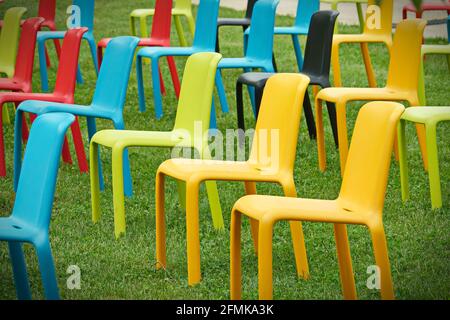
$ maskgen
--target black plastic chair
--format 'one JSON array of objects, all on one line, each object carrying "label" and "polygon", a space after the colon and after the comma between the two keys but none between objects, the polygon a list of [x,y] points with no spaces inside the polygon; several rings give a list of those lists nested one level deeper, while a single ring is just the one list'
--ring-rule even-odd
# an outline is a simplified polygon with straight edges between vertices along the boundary
[{"label": "black plastic chair", "polygon": [[[332,44],[335,23],[339,13],[336,11],[329,10],[316,12],[311,19],[306,45],[303,68],[301,73],[307,75],[310,79],[310,85],[317,85],[326,88],[331,86],[329,79]],[[248,72],[243,74],[238,78],[236,88],[236,94],[238,125],[238,129],[245,130],[243,100],[242,90],[243,84],[255,87],[255,96],[256,112],[255,117],[257,118],[261,100],[266,82],[273,74],[272,73],[252,72]],[[314,117],[309,96],[307,93],[304,100],[304,110],[310,138],[315,140],[316,134],[316,130]],[[334,140],[338,148],[338,143],[336,114],[334,104],[327,102],[327,107],[333,132]]]}]

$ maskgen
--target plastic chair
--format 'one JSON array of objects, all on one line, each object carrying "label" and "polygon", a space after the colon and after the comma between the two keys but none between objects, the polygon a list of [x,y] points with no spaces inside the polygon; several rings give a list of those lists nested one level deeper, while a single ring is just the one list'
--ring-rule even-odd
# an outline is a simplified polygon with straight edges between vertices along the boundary
[{"label": "plastic chair", "polygon": [[401,104],[389,102],[372,102],[360,109],[348,161],[339,196],[336,200],[302,199],[252,195],[241,198],[233,207],[231,220],[230,245],[230,285],[231,299],[241,299],[241,220],[243,214],[258,223],[258,237],[259,241],[258,270],[259,299],[272,299],[272,257],[273,227],[281,220],[333,223],[343,294],[345,299],[356,299],[357,297],[346,224],[367,226],[371,234],[375,259],[380,272],[381,295],[382,299],[394,299],[394,292],[392,283],[388,251],[382,218],[385,195],[388,180],[390,163],[397,123],[404,109]]},{"label": "plastic chair", "polygon": [[226,26],[241,26],[244,32],[250,26],[252,14],[254,6],[257,1],[258,0],[247,0],[247,5],[246,9],[245,16],[244,18],[218,18],[217,23],[217,28],[216,51],[220,53],[219,31],[220,28]]},{"label": "plastic chair", "polygon": [[[17,110],[15,126],[15,153],[14,157],[15,177],[15,182],[18,181],[18,174],[20,173],[21,159],[21,129],[23,112],[28,112],[36,114],[41,114],[51,112],[65,112],[88,118],[87,119],[89,141],[96,132],[96,118],[111,120],[115,128],[120,130],[124,129],[123,111],[131,67],[133,60],[134,52],[139,41],[137,37],[118,37],[111,40],[106,49],[102,67],[99,74],[92,102],[89,106],[78,105],[67,103],[42,102],[38,101],[27,101],[21,104]],[[132,190],[127,151],[125,149],[124,157],[125,195],[132,195]],[[103,189],[103,181],[101,175],[101,168],[99,168],[101,183]]]},{"label": "plastic chair", "polygon": [[447,1],[447,3],[442,3],[443,1],[440,3],[422,3],[420,11],[419,9],[418,11],[414,4],[408,4],[403,7],[402,11],[403,19],[407,19],[408,13],[409,12],[410,12],[414,13],[416,18],[422,18],[423,13],[426,11],[446,11],[449,16],[450,14],[450,1]]},{"label": "plastic chair", "polygon": [[409,185],[406,142],[405,131],[406,122],[409,121],[415,123],[419,123],[425,126],[427,153],[428,159],[428,169],[431,200],[433,209],[442,208],[441,186],[440,182],[439,165],[436,131],[437,125],[441,122],[446,121],[450,121],[450,107],[413,107],[407,109],[403,115],[400,123],[398,136],[401,182],[402,195],[403,201],[409,200]]},{"label": "plastic chair", "polygon": [[[187,42],[185,38],[184,31],[180,18],[184,16],[187,20],[190,33],[194,36],[195,30],[195,20],[193,16],[191,0],[175,0],[175,6],[172,10],[171,13],[174,18],[177,33],[179,40],[181,46],[187,46]],[[135,21],[139,19],[140,31],[141,37],[146,37],[148,34],[146,21],[148,17],[155,15],[155,9],[134,9],[130,14],[130,23],[131,31],[132,35],[137,35],[137,31],[135,25]]]},{"label": "plastic chair", "polygon": [[[195,148],[203,159],[209,157],[207,134],[203,134],[208,132],[215,73],[221,55],[216,53],[198,53],[189,57],[185,69],[181,94],[177,110],[177,114],[173,130],[169,132],[113,130],[103,130],[95,134],[91,141],[90,154],[92,205],[94,222],[98,222],[100,215],[99,190],[99,183],[97,171],[98,165],[98,145],[112,148],[113,190],[115,233],[117,239],[125,230],[125,210],[123,190],[123,170],[122,157],[124,149],[130,147],[182,147]],[[215,182],[206,182],[214,225],[218,229],[223,229],[223,221],[217,189]],[[201,132],[196,131],[196,124],[200,124]]]},{"label": "plastic chair", "polygon": [[[340,14],[336,11],[320,11],[313,14],[310,20],[309,32],[305,49],[305,57],[302,73],[310,78],[310,85],[318,85],[324,88],[330,87],[329,77],[331,52],[334,28],[337,17]],[[255,72],[243,73],[238,79],[236,87],[236,99],[238,123],[238,128],[245,132],[243,103],[242,92],[242,84],[255,87],[256,116],[258,115],[260,103],[266,82],[273,74],[269,73]],[[303,108],[310,137],[312,139],[316,137],[315,121],[308,93],[305,98]],[[328,110],[336,144],[338,146],[336,117],[334,104],[329,104]]]},{"label": "plastic chair", "polygon": [[[341,175],[343,174],[347,157],[348,149],[348,136],[346,118],[346,106],[349,101],[369,101],[373,100],[392,101],[407,101],[410,106],[419,106],[418,88],[420,55],[420,51],[423,33],[426,23],[424,20],[415,19],[413,20],[404,20],[398,24],[391,51],[391,57],[387,79],[387,85],[383,88],[327,88],[320,91],[316,98],[316,119],[319,165],[321,171],[324,171],[326,167],[326,154],[324,140],[324,132],[322,114],[322,101],[326,101],[335,103],[336,107]],[[425,167],[426,163],[425,141],[423,127],[418,126],[419,142],[420,143]]]},{"label": "plastic chair", "polygon": [[[392,30],[393,8],[393,0],[383,0],[380,6],[380,24],[379,28],[371,28],[371,24],[365,23],[362,34],[343,34],[335,35],[333,40],[332,61],[334,80],[334,86],[338,88],[342,86],[339,52],[340,45],[346,43],[360,43],[369,86],[374,88],[377,87],[376,77],[372,66],[368,44],[371,43],[384,43],[387,47],[390,53],[392,45]],[[368,9],[377,4],[377,0],[369,0],[369,4]],[[366,14],[366,20],[371,19],[372,15]]]},{"label": "plastic chair", "polygon": [[[17,105],[21,104],[21,106],[28,103],[37,103],[41,100],[43,104],[51,104],[51,102],[73,103],[76,78],[76,68],[77,66],[81,40],[83,35],[87,30],[86,28],[76,28],[67,32],[64,38],[60,61],[58,68],[54,93],[48,93],[10,92],[0,92],[0,109],[7,102],[13,102]],[[78,120],[75,120],[71,127],[72,134],[80,172],[87,172],[88,167]],[[0,125],[0,176],[6,176],[6,171],[4,153],[3,129]],[[66,139],[63,148],[63,157],[64,161],[70,163],[72,162],[67,141]],[[25,120],[20,117],[16,113],[16,126],[18,116],[20,119],[20,132],[15,132],[15,142],[19,137],[19,144],[22,137],[22,126]],[[15,187],[17,185],[18,179],[18,175],[16,181]],[[34,101],[23,102],[27,100],[32,100]]]},{"label": "plastic chair", "polygon": [[[79,7],[80,11],[80,27],[85,27],[89,30],[83,35],[83,39],[86,40],[89,46],[96,72],[98,72],[98,65],[96,51],[96,44],[93,33],[94,19],[94,11],[95,1],[89,0],[73,0],[72,4]],[[63,39],[66,31],[43,31],[38,33],[37,43],[38,43],[39,60],[40,66],[41,86],[43,91],[48,91],[48,78],[45,57],[45,41],[52,39]],[[79,83],[83,83],[81,73],[78,69],[77,74],[77,79]]]},{"label": "plastic chair", "polygon": [[[296,191],[293,174],[301,112],[301,105],[310,80],[306,76],[297,74],[277,74],[269,79],[263,97],[260,114],[256,126],[252,147],[248,161],[226,161],[179,159],[168,160],[161,164],[156,175],[156,247],[158,266],[164,268],[166,264],[165,239],[164,197],[164,184],[165,176],[169,176],[186,183],[186,226],[187,242],[188,282],[190,286],[200,282],[200,269],[199,212],[199,188],[201,182],[214,180],[237,181],[245,182],[246,194],[256,194],[256,182],[268,182],[280,184],[283,188],[284,194],[289,197],[296,197]],[[301,223],[291,223],[291,229],[298,275],[308,279],[309,273]],[[253,233],[256,249],[258,240],[257,234]],[[252,222],[252,230],[256,231],[257,225]]]},{"label": "plastic chair", "polygon": [[[338,5],[341,3],[353,3],[356,5],[358,17],[360,25],[361,32],[362,32],[365,24],[363,12],[362,5],[366,3],[371,0],[319,0],[322,2],[331,4],[331,9],[337,11],[338,9]],[[337,23],[336,25],[335,30],[336,35],[339,31],[339,28]]]},{"label": "plastic chair", "polygon": [[[275,72],[272,58],[273,42],[273,37],[276,9],[280,0],[258,0],[254,7],[251,22],[251,26],[248,32],[248,40],[244,46],[245,57],[239,58],[225,58],[220,61],[216,78],[216,84],[221,105],[223,110],[227,111],[229,110],[221,74],[221,69],[229,69],[242,68],[245,72],[249,72],[253,69],[259,68],[266,72]],[[253,91],[249,87],[249,94],[251,98],[253,107],[255,112],[255,105]]]},{"label": "plastic chair", "polygon": [[32,299],[23,251],[22,247],[23,243],[30,243],[35,247],[46,299],[59,299],[59,292],[49,238],[49,227],[51,216],[59,164],[59,159],[65,134],[69,126],[75,119],[73,115],[61,113],[54,113],[40,116],[34,121],[26,151],[12,214],[8,217],[0,217],[0,240],[8,242],[10,256],[18,299]]},{"label": "plastic chair", "polygon": [[[143,47],[170,47],[171,18],[172,0],[157,0],[155,6],[155,12],[152,25],[152,32],[150,37],[145,36],[140,39],[138,46]],[[168,55],[167,60],[177,98],[179,95],[180,85],[175,63],[173,57],[169,56]],[[104,38],[97,44],[97,50],[99,65],[101,65],[103,50],[112,38]],[[159,76],[161,83],[161,92],[165,94],[164,84],[161,72],[159,69]]]},{"label": "plastic chair", "polygon": [[161,85],[159,79],[159,72],[158,62],[161,57],[168,56],[189,56],[198,52],[215,52],[216,30],[216,26],[219,7],[219,0],[200,0],[195,29],[199,31],[195,33],[192,47],[159,47],[143,48],[138,51],[136,61],[137,76],[139,100],[139,106],[141,113],[146,110],[142,68],[142,58],[151,58],[151,72],[153,87],[153,93],[155,113],[156,118],[159,119],[163,116],[162,103],[162,98],[160,92]]}]

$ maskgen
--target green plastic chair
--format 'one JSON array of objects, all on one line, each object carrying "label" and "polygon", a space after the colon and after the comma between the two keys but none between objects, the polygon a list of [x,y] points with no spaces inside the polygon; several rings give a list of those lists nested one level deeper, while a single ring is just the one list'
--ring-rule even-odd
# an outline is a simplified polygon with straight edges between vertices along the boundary
[{"label": "green plastic chair", "polygon": [[442,207],[442,201],[440,180],[438,154],[437,144],[436,129],[439,122],[446,121],[450,121],[450,107],[408,107],[404,113],[399,124],[398,131],[399,157],[401,181],[402,199],[406,202],[409,198],[409,191],[407,155],[405,132],[406,121],[425,125],[426,137],[426,143],[428,158],[428,169],[432,208],[435,209]]},{"label": "green plastic chair", "polygon": [[[115,231],[116,239],[125,231],[125,214],[123,180],[123,151],[129,147],[173,147],[193,148],[198,151],[199,157],[208,159],[210,155],[208,148],[208,133],[215,76],[218,63],[222,56],[217,53],[196,53],[189,57],[186,63],[174,127],[172,131],[161,132],[148,131],[112,130],[101,130],[92,137],[90,148],[90,170],[92,201],[92,211],[93,221],[97,222],[100,216],[98,160],[99,145],[112,148],[112,173]],[[214,227],[218,229],[223,229],[223,220],[216,183],[212,181],[206,184],[212,215]],[[179,181],[179,191],[181,203],[185,206],[185,184]]]},{"label": "green plastic chair", "polygon": [[[187,42],[184,34],[184,30],[180,18],[184,16],[187,20],[190,32],[193,36],[195,32],[195,21],[193,16],[191,4],[191,0],[176,0],[174,8],[172,10],[172,16],[173,16],[179,40],[181,46],[187,46]],[[130,14],[130,26],[132,35],[138,36],[136,28],[136,20],[139,20],[140,31],[141,37],[148,37],[149,35],[147,24],[147,18],[154,15],[154,9],[134,9]]]},{"label": "green plastic chair", "polygon": [[[343,3],[353,3],[356,5],[357,9],[358,17],[360,24],[360,28],[361,32],[363,32],[365,23],[364,14],[362,8],[362,4],[367,4],[368,0],[321,0],[322,3],[326,3],[331,4],[331,9],[337,11],[338,11],[338,4]],[[335,33],[338,33],[338,25],[336,22],[335,29]]]},{"label": "green plastic chair", "polygon": [[[27,9],[23,7],[14,7],[9,9],[5,12],[3,26],[0,35],[0,74],[6,75],[9,78],[13,78],[15,70],[16,59],[21,27],[21,20]],[[7,108],[3,108],[3,115],[4,123],[10,123],[9,113]]]}]

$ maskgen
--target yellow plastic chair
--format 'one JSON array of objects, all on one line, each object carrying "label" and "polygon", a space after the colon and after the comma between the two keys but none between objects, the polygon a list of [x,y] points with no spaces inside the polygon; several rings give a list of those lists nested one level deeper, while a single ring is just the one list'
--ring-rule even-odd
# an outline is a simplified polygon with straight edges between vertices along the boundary
[{"label": "yellow plastic chair", "polygon": [[[341,174],[343,174],[347,157],[348,149],[348,136],[346,118],[346,106],[349,101],[368,101],[372,100],[393,101],[406,101],[412,106],[419,106],[418,89],[420,54],[423,33],[426,23],[424,20],[419,19],[403,20],[398,24],[391,51],[391,57],[388,74],[386,87],[382,88],[327,88],[320,91],[316,98],[316,116],[317,138],[319,165],[321,171],[326,170],[326,155],[324,137],[324,132],[322,114],[322,101],[334,102],[336,106]],[[425,168],[426,164],[425,138],[422,125],[417,127]]]},{"label": "yellow plastic chair", "polygon": [[334,87],[342,87],[341,72],[339,58],[339,45],[346,43],[358,43],[360,44],[369,84],[370,87],[377,87],[376,77],[373,70],[368,45],[370,43],[384,43],[390,51],[392,46],[392,31],[393,9],[393,0],[383,0],[379,8],[380,8],[379,13],[380,25],[370,22],[377,18],[378,12],[373,10],[373,6],[377,4],[377,0],[369,0],[363,31],[361,34],[335,34],[333,38],[332,61],[334,80]]},{"label": "yellow plastic chair", "polygon": [[433,209],[441,208],[442,204],[441,187],[439,169],[439,162],[436,131],[438,123],[445,121],[450,121],[450,107],[413,107],[407,109],[403,115],[399,125],[398,140],[399,150],[402,197],[404,202],[409,199],[409,184],[407,158],[407,153],[405,131],[406,121],[423,124],[425,126],[428,163],[428,169],[431,200]]},{"label": "yellow plastic chair", "polygon": [[[364,17],[363,13],[362,4],[366,4],[369,0],[321,0],[322,3],[326,3],[331,4],[331,9],[337,11],[338,11],[338,5],[341,3],[353,3],[356,5],[358,17],[360,24],[360,28],[362,32],[363,28],[364,22]],[[336,22],[335,28],[335,32],[338,33],[339,31],[338,25]]]},{"label": "yellow plastic chair", "polygon": [[[181,17],[185,17],[188,23],[190,33],[193,36],[195,32],[195,20],[193,16],[191,0],[176,0],[175,5],[172,10],[172,16],[173,16],[179,40],[181,46],[187,46],[187,42],[184,34],[184,30],[181,21]],[[154,9],[134,9],[130,14],[130,26],[132,35],[138,36],[135,24],[137,19],[139,20],[140,30],[141,37],[148,37],[149,35],[147,24],[147,18],[154,15]]]},{"label": "yellow plastic chair", "polygon": [[[92,217],[94,222],[98,221],[100,217],[98,159],[98,144],[112,149],[112,169],[115,234],[117,239],[125,230],[125,215],[123,181],[123,151],[129,147],[180,147],[196,149],[202,158],[209,158],[208,143],[208,133],[215,74],[221,55],[217,53],[198,53],[189,57],[186,64],[175,123],[173,130],[165,132],[118,130],[101,130],[93,136],[90,146],[90,172],[92,200]],[[215,181],[206,184],[208,193],[214,225],[218,229],[223,228],[223,220]],[[184,184],[179,186],[184,191]]]},{"label": "yellow plastic chair", "polygon": [[[198,195],[201,182],[212,180],[239,181],[245,182],[245,189],[247,194],[256,194],[256,182],[268,182],[280,184],[283,188],[284,194],[289,197],[296,197],[296,191],[293,173],[300,120],[302,111],[302,104],[309,82],[309,78],[299,74],[276,74],[268,80],[263,96],[259,115],[256,125],[249,161],[209,161],[177,159],[167,160],[159,167],[156,179],[156,248],[158,267],[163,269],[166,265],[164,197],[164,187],[165,175],[186,182],[186,217],[188,280],[189,286],[199,283],[201,279],[200,262],[199,211]],[[307,278],[309,273],[302,228],[300,223],[295,222],[290,224],[298,275]],[[252,231],[257,232],[257,224],[252,223]],[[257,248],[257,233],[252,234]]]},{"label": "yellow plastic chair", "polygon": [[274,223],[285,220],[333,223],[343,294],[345,299],[357,299],[349,244],[347,234],[346,224],[363,225],[367,226],[371,234],[376,264],[379,268],[380,273],[381,295],[382,299],[394,299],[387,245],[383,226],[382,217],[386,187],[388,179],[391,156],[397,124],[404,108],[401,104],[390,102],[372,102],[361,108],[356,122],[355,131],[339,196],[336,200],[300,199],[254,195],[241,198],[233,207],[231,220],[230,251],[230,283],[231,299],[241,299],[241,214],[259,222],[258,281],[260,299],[272,299],[272,242]]}]

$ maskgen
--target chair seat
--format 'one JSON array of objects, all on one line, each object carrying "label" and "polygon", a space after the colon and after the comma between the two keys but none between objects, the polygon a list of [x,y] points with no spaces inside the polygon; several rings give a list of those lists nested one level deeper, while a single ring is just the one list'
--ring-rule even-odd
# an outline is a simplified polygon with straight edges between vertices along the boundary
[{"label": "chair seat", "polygon": [[9,241],[16,241],[29,242],[37,235],[37,231],[33,228],[28,226],[25,222],[17,218],[11,216],[4,218],[0,218],[0,240]]},{"label": "chair seat", "polygon": [[241,181],[277,181],[277,175],[263,169],[262,170],[253,165],[249,162],[235,161],[221,161],[213,160],[185,159],[181,158],[168,160],[162,163],[159,168],[158,171],[177,179],[186,181],[192,178],[200,180],[218,180]]},{"label": "chair seat", "polygon": [[217,26],[249,26],[251,21],[249,20],[251,19],[241,18],[219,18],[217,21]]},{"label": "chair seat", "polygon": [[[262,60],[258,60],[247,57],[242,57],[244,58],[223,58],[219,63],[218,68],[226,69],[227,68],[242,68],[246,67],[253,68],[263,67],[264,66]],[[273,62],[269,61],[269,65]]]},{"label": "chair seat", "polygon": [[244,214],[257,220],[268,218],[273,221],[282,220],[295,220],[317,222],[347,223],[352,224],[366,224],[368,215],[357,213],[351,210],[342,208],[338,200],[323,200],[295,198],[272,196],[254,195],[250,195],[242,198],[235,203],[234,209]]},{"label": "chair seat", "polygon": [[172,147],[177,145],[183,141],[183,137],[175,132],[143,131],[119,130],[103,130],[98,132],[93,136],[92,141],[98,144],[110,147],[115,147],[118,143],[124,146],[151,146]]},{"label": "chair seat", "polygon": [[248,72],[241,75],[240,75],[237,81],[240,83],[252,86],[258,86],[262,85],[273,75],[275,75],[273,73],[259,72]]},{"label": "chair seat", "polygon": [[22,83],[17,82],[12,79],[8,78],[0,78],[0,90],[9,90],[13,91],[17,90],[21,90],[23,87]]},{"label": "chair seat", "polygon": [[301,35],[307,35],[308,33],[309,28],[305,26],[305,27],[296,26],[292,26],[290,27],[275,27],[274,30],[274,34],[280,35],[287,34],[296,35],[294,34]]},{"label": "chair seat", "polygon": [[402,116],[402,120],[407,120],[413,122],[420,123],[424,123],[431,122],[436,123],[442,121],[450,121],[450,107],[408,107]]},{"label": "chair seat", "polygon": [[422,55],[433,54],[449,54],[450,56],[450,44],[446,45],[422,45]]},{"label": "chair seat", "polygon": [[158,58],[162,56],[189,56],[197,52],[200,52],[201,50],[196,48],[190,47],[147,47],[139,50],[137,55],[142,57],[153,58]]},{"label": "chair seat", "polygon": [[340,88],[327,88],[320,91],[317,96],[317,99],[333,102],[351,101],[378,100],[385,101],[394,100],[396,101],[405,99],[406,101],[409,93],[401,91],[388,88]]}]

